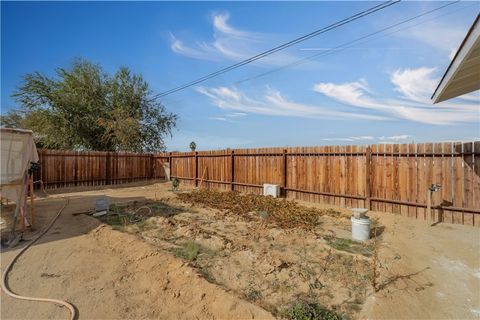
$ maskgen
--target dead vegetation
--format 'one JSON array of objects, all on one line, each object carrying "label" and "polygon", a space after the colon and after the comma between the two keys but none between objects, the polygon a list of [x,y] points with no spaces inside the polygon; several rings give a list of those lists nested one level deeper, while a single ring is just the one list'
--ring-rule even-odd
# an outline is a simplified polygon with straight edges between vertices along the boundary
[{"label": "dead vegetation", "polygon": [[273,223],[282,228],[292,228],[299,227],[309,229],[315,228],[319,223],[319,217],[325,215],[332,216],[338,218],[343,217],[340,212],[330,209],[321,209],[299,205],[297,202],[285,199],[279,199],[251,194],[243,194],[233,191],[224,192],[210,189],[201,189],[191,192],[178,194],[179,199],[187,203],[204,206],[224,211],[227,214],[232,214],[250,219],[258,217],[268,223]]},{"label": "dead vegetation", "polygon": [[[293,201],[253,195],[246,195],[235,192],[224,192],[208,190],[199,190],[186,193],[177,193],[176,197],[148,203],[135,203],[124,206],[111,206],[111,214],[100,218],[119,230],[137,234],[143,239],[170,252],[196,269],[198,275],[210,282],[223,287],[283,318],[294,319],[333,319],[354,318],[361,309],[373,280],[377,281],[378,274],[372,275],[372,256],[375,251],[371,243],[361,243],[337,236],[334,230],[345,232],[346,220],[342,214],[333,210],[302,206]],[[187,210],[185,203],[190,205]]]}]

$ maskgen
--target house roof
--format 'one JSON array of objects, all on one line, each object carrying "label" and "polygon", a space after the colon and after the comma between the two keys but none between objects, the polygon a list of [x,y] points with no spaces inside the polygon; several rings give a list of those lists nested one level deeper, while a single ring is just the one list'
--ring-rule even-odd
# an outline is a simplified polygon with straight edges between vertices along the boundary
[{"label": "house roof", "polygon": [[476,18],[446,71],[431,98],[434,104],[443,101],[480,89],[480,13]]}]

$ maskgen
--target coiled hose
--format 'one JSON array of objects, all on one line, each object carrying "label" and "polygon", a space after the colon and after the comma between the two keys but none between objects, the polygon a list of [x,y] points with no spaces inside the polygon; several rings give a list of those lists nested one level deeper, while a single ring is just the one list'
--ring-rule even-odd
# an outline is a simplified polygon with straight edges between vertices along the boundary
[{"label": "coiled hose", "polygon": [[23,253],[25,252],[36,242],[49,231],[61,214],[69,202],[69,199],[67,199],[64,205],[58,212],[55,217],[51,220],[48,226],[35,238],[16,255],[13,259],[8,265],[3,273],[1,287],[4,292],[8,295],[16,299],[32,301],[46,302],[61,305],[69,309],[70,315],[70,320],[74,320],[76,316],[76,312],[75,307],[71,304],[65,301],[55,299],[43,298],[32,297],[24,296],[16,294],[9,289],[7,281],[9,270],[10,272],[14,264]]}]

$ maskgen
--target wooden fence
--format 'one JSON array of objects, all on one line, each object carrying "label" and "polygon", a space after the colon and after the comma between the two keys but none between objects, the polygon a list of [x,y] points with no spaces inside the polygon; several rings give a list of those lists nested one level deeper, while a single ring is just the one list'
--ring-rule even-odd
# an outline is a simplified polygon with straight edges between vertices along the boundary
[{"label": "wooden fence", "polygon": [[79,186],[93,186],[117,184],[154,179],[164,179],[163,162],[168,161],[168,157],[160,154],[143,154],[123,152],[95,152],[52,150],[42,149],[38,152],[41,165],[41,172],[37,172],[34,178],[36,181],[42,180],[43,184],[46,189],[50,189],[65,188]]},{"label": "wooden fence", "polygon": [[390,212],[425,220],[428,188],[434,183],[441,185],[440,191],[433,193],[432,202],[435,215],[445,222],[480,226],[480,141],[464,143],[387,144],[366,146],[334,146],[245,149],[193,152],[179,152],[156,154],[113,153],[99,152],[71,152],[44,150],[40,152],[42,167],[41,178],[47,187],[65,187],[81,185],[97,185],[123,183],[133,181],[163,178],[163,162],[170,162],[172,177],[177,177],[185,185],[224,189],[260,194],[264,183],[279,184],[285,197],[308,201],[325,203],[349,207],[365,207],[373,210]]}]

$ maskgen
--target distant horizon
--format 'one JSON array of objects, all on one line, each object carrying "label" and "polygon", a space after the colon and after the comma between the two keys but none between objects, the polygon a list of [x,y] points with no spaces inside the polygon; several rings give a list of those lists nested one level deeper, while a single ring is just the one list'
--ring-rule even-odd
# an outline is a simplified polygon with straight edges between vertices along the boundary
[{"label": "distant horizon", "polygon": [[[449,2],[416,1],[399,3],[230,72],[160,99],[168,110],[179,115],[178,128],[173,131],[173,139],[165,138],[168,151],[188,151],[190,141],[196,141],[198,150],[336,145],[361,145],[385,143],[464,142],[480,140],[480,96],[478,91],[461,97],[433,105],[430,97],[480,9],[480,2],[459,2],[366,39],[363,37],[444,5]],[[80,57],[101,65],[110,74],[123,65],[142,75],[156,95],[225,67],[381,3],[356,1],[350,2],[16,2],[2,1],[1,6],[1,114],[20,107],[11,96],[23,75],[37,71],[52,76],[57,67],[69,67],[74,58]],[[320,56],[293,67],[284,67],[316,54]],[[332,49],[357,39],[353,47],[340,50]]]}]

